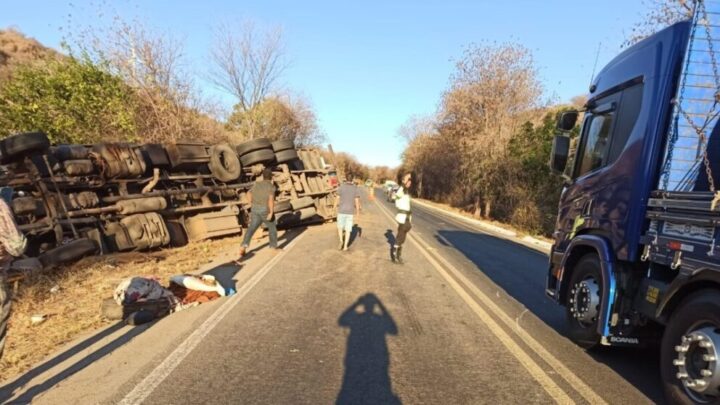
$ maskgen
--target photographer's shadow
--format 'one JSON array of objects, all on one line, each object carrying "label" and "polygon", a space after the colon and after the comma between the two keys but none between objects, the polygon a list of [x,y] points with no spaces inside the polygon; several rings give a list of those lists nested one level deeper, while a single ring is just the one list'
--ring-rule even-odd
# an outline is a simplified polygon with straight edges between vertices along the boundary
[{"label": "photographer's shadow", "polygon": [[356,302],[343,312],[338,321],[339,326],[349,328],[350,332],[347,341],[347,346],[344,365],[345,369],[342,387],[338,395],[336,404],[401,404],[400,399],[393,393],[389,373],[390,358],[386,339],[386,335],[398,335],[397,325],[380,300],[372,292],[360,297]]}]

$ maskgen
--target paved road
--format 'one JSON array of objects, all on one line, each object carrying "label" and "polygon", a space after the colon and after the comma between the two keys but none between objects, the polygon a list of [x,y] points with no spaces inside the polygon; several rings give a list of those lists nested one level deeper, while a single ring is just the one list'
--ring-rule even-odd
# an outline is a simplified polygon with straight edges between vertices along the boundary
[{"label": "paved road", "polygon": [[[548,256],[542,250],[527,246],[519,241],[479,229],[471,224],[441,211],[425,208],[416,204],[413,209],[414,213],[413,231],[459,269],[477,286],[487,294],[496,297],[498,303],[509,316],[518,319],[518,326],[538,336],[539,341],[575,373],[591,384],[609,403],[632,398],[657,403],[664,403],[660,380],[658,352],[653,349],[643,350],[611,348],[599,348],[586,355],[564,338],[566,332],[564,308],[558,306],[544,295]],[[383,196],[378,193],[378,200],[391,210],[391,205],[383,200]],[[617,385],[619,378],[624,384]]]},{"label": "paved road", "polygon": [[365,200],[359,233],[348,252],[338,251],[334,223],[307,229],[275,256],[263,252],[250,260],[258,263],[240,272],[237,295],[198,309],[203,318],[192,319],[194,309],[168,317],[106,356],[63,377],[30,396],[40,403],[143,403],[164,404],[187,403],[487,403],[647,403],[660,401],[655,369],[656,359],[652,353],[614,352],[585,353],[562,337],[562,311],[543,296],[546,255],[533,249],[480,231],[460,220],[418,207],[414,208],[414,227],[405,250],[406,264],[397,266],[388,259],[394,226],[387,203]]}]

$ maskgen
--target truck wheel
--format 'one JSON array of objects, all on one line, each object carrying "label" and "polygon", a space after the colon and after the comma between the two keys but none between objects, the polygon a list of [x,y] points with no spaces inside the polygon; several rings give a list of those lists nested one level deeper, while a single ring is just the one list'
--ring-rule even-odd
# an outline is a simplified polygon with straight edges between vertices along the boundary
[{"label": "truck wheel", "polygon": [[0,141],[0,161],[3,163],[8,163],[14,159],[23,157],[31,152],[44,151],[50,147],[50,143],[47,135],[41,132],[32,132],[30,133],[22,133],[8,137]]},{"label": "truck wheel", "polygon": [[262,149],[252,152],[248,153],[240,157],[242,165],[246,167],[254,165],[260,163],[267,163],[271,162],[275,160],[275,156],[274,152],[270,149]]},{"label": "truck wheel", "polygon": [[569,337],[578,345],[586,349],[592,348],[599,344],[600,336],[597,332],[597,328],[602,294],[601,285],[601,270],[598,257],[594,254],[587,254],[580,259],[575,266],[566,297],[566,317],[569,328]]},{"label": "truck wheel", "polygon": [[298,159],[298,155],[296,151],[294,150],[284,150],[275,153],[275,156],[278,163],[284,163],[292,161]]},{"label": "truck wheel", "polygon": [[283,139],[272,142],[272,148],[276,153],[281,151],[288,150],[294,150],[295,148],[294,141],[291,139]]},{"label": "truck wheel", "polygon": [[266,138],[258,138],[243,143],[237,146],[236,149],[237,154],[241,156],[245,155],[251,152],[263,149],[272,149],[272,145],[270,141]]},{"label": "truck wheel", "polygon": [[720,400],[720,290],[702,290],[685,299],[672,315],[664,333],[661,348],[661,371],[666,398],[670,403],[685,404],[717,404]]},{"label": "truck wheel", "polygon": [[223,144],[212,146],[209,166],[210,170],[214,177],[223,182],[228,182],[239,179],[242,169],[240,161],[235,151],[228,145]]}]

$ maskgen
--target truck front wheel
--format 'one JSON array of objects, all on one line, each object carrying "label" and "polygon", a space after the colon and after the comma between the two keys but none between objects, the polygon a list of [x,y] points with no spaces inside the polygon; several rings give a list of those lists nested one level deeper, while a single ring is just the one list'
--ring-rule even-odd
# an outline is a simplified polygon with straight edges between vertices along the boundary
[{"label": "truck front wheel", "polygon": [[597,332],[597,328],[602,294],[601,287],[601,271],[599,259],[596,254],[587,254],[577,262],[572,273],[570,284],[566,294],[566,315],[569,337],[578,345],[586,349],[594,347],[599,344],[600,336]]},{"label": "truck front wheel", "polygon": [[661,351],[661,371],[666,398],[672,403],[683,404],[714,404],[720,402],[720,365],[718,361],[720,356],[720,290],[702,290],[685,299],[671,317],[663,336]]}]

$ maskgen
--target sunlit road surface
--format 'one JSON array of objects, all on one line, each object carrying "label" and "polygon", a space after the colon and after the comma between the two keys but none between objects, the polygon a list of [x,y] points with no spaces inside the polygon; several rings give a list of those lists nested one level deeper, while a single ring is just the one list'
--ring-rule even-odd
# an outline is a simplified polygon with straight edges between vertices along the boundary
[{"label": "sunlit road surface", "polygon": [[238,295],[168,317],[99,355],[46,382],[13,387],[15,399],[40,403],[125,403],[129,404],[244,403],[318,404],[331,403],[429,403],[662,403],[656,353],[612,349],[586,353],[563,337],[563,309],[543,296],[547,257],[542,251],[487,233],[453,216],[415,205],[413,227],[404,250],[405,265],[392,264],[389,254],[394,232],[393,208],[378,190],[376,200],[364,198],[358,233],[349,252],[339,252],[335,223],[297,231],[288,237],[281,252],[273,253],[260,249],[236,275]]}]

